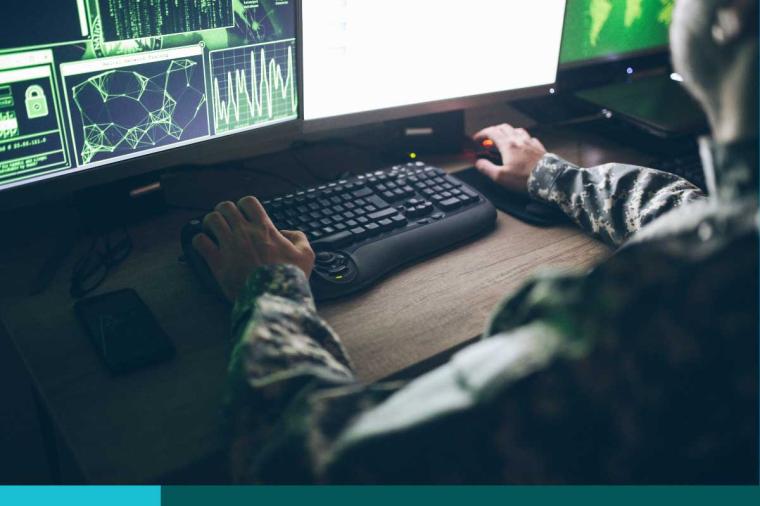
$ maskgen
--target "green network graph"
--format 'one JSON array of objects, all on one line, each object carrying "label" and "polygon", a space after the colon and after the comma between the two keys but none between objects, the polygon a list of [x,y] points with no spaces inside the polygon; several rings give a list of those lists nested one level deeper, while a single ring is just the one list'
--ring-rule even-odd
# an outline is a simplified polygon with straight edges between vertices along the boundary
[{"label": "green network graph", "polygon": [[668,44],[668,32],[675,0],[568,0],[561,56],[561,63],[568,63],[589,60],[614,54],[622,54],[664,46]]},{"label": "green network graph", "polygon": [[210,53],[213,81],[212,87],[213,121],[215,132],[220,133],[296,116],[298,107],[293,54],[293,41],[286,41],[270,44],[264,44]]},{"label": "green network graph", "polygon": [[[180,140],[185,129],[199,114],[206,101],[205,92],[192,86],[192,76],[198,64],[188,59],[171,61],[165,73],[149,76],[133,71],[114,70],[98,74],[73,87],[73,100],[82,118],[83,140],[80,152],[82,163],[90,163],[99,153],[113,153],[119,150],[131,150],[148,149],[161,144],[167,139]],[[188,96],[194,104],[193,114],[177,119],[177,105],[180,100],[186,104]],[[93,101],[93,92],[100,96],[100,101]],[[173,93],[171,89],[179,89],[181,94]],[[184,84],[178,87],[177,78]]]}]

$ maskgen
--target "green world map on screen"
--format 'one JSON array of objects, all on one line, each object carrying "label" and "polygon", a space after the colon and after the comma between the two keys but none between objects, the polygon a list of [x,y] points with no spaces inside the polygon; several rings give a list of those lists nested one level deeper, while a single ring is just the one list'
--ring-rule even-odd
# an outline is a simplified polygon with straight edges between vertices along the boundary
[{"label": "green world map on screen", "polygon": [[634,52],[662,46],[668,44],[668,30],[672,16],[674,0],[568,0],[560,63],[571,63],[616,54]]}]

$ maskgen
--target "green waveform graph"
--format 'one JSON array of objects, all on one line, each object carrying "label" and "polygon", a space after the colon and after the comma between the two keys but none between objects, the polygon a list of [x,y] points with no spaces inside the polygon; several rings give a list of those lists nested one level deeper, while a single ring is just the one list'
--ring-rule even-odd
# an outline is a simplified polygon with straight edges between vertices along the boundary
[{"label": "green waveform graph", "polygon": [[210,52],[210,62],[212,77],[212,99],[215,133],[222,133],[267,124],[297,117],[298,103],[294,57],[293,53],[295,43],[293,39]]}]

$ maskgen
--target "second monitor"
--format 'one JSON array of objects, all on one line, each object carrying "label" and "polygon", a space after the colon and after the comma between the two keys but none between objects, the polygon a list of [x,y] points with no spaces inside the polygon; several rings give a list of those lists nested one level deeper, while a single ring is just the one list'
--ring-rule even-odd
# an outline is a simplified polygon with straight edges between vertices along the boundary
[{"label": "second monitor", "polygon": [[487,0],[456,1],[452,0],[387,0],[383,2],[369,2],[358,0],[302,0],[303,111],[307,129],[323,127],[329,128],[465,107],[476,104],[477,97],[530,92],[553,84],[556,78],[566,0],[541,0],[530,2],[495,2]]}]

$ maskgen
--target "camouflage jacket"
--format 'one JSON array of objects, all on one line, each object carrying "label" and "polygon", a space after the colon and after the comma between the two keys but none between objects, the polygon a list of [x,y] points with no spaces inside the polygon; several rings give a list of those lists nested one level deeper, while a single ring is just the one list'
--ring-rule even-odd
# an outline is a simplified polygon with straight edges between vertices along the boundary
[{"label": "camouflage jacket", "polygon": [[[544,157],[528,181],[532,197],[559,206],[583,229],[619,249],[589,273],[539,275],[496,308],[480,342],[458,353],[445,365],[407,384],[359,384],[355,379],[350,359],[337,336],[317,313],[303,272],[287,264],[262,268],[253,274],[233,310],[234,348],[231,356],[226,407],[234,479],[247,482],[346,483],[619,483],[756,482],[758,475],[758,274],[757,141],[722,147],[704,142],[710,198],[682,179],[659,171],[617,164],[583,169],[551,154]],[[709,177],[714,160],[719,178]]]}]

